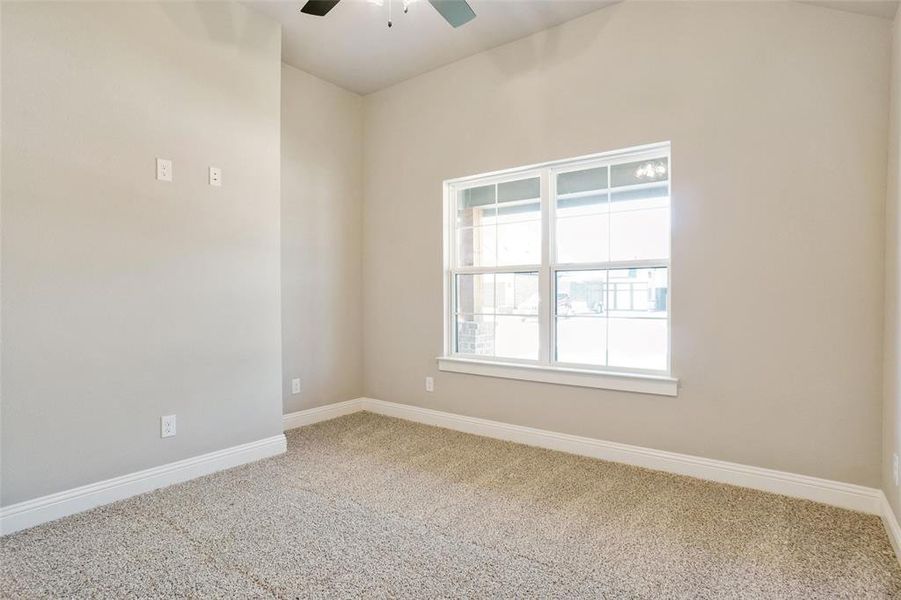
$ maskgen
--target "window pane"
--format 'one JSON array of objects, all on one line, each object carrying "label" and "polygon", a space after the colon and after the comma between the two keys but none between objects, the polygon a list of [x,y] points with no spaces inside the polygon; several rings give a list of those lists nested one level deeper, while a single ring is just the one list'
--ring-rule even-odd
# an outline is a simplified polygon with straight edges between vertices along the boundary
[{"label": "window pane", "polygon": [[608,214],[597,214],[585,216],[558,217],[556,224],[556,260],[560,263],[600,262],[609,261],[609,248],[610,244],[609,231],[610,218]]},{"label": "window pane", "polygon": [[527,200],[536,200],[540,198],[540,178],[536,177],[525,179],[498,184],[498,203],[506,203],[517,202]]},{"label": "window pane", "polygon": [[573,197],[562,197],[558,195],[556,207],[556,217],[561,218],[602,213],[606,214],[609,210],[608,203],[608,194],[605,192]]},{"label": "window pane", "polygon": [[606,365],[607,340],[606,319],[601,317],[587,317],[569,316],[567,317],[558,317],[556,321],[557,340],[556,349],[556,358],[558,362],[600,365]]},{"label": "window pane", "polygon": [[507,273],[496,275],[496,313],[503,314],[538,315],[539,310],[539,290],[538,273]]},{"label": "window pane", "polygon": [[670,221],[668,192],[665,186],[655,185],[649,188],[612,193],[610,202],[611,230],[610,250],[611,260],[664,259],[669,257]]},{"label": "window pane", "polygon": [[660,208],[621,212],[615,212],[611,214],[611,260],[658,259],[665,259],[669,257],[669,208]]},{"label": "window pane", "polygon": [[656,370],[666,370],[668,339],[667,323],[668,287],[668,269],[664,267],[655,268],[569,271],[558,272],[556,278],[556,327],[555,354],[557,362]]},{"label": "window pane", "polygon": [[495,351],[495,339],[494,332],[495,324],[493,316],[477,315],[457,315],[457,344],[456,353],[486,356],[493,356]]},{"label": "window pane", "polygon": [[561,263],[600,262],[609,260],[609,199],[606,191],[608,180],[608,167],[602,167],[557,174],[556,222],[555,226],[556,260]]},{"label": "window pane", "polygon": [[638,161],[617,165],[611,166],[611,187],[627,186],[667,180],[669,176],[668,158],[663,157],[655,159]]},{"label": "window pane", "polygon": [[609,366],[659,370],[665,370],[667,366],[667,320],[654,318],[616,318],[610,317],[608,321],[608,362]]},{"label": "window pane", "polygon": [[495,184],[462,190],[458,195],[457,212],[457,227],[485,225],[488,221],[492,222],[496,213],[495,200]]},{"label": "window pane", "polygon": [[507,265],[532,265],[541,263],[541,224],[539,220],[532,220],[498,225],[497,230],[498,241],[497,254],[497,262],[498,266]]},{"label": "window pane", "polygon": [[572,315],[603,315],[605,311],[605,300],[608,272],[604,270],[591,270],[589,271],[570,271],[557,273],[556,292],[557,297],[556,312],[557,316]]},{"label": "window pane", "polygon": [[608,365],[642,369],[666,370],[667,341],[668,269],[664,268],[646,269],[620,269],[608,271],[607,311],[609,316],[608,329]]},{"label": "window pane", "polygon": [[606,310],[611,317],[649,317],[666,318],[668,301],[668,268],[660,268],[628,269],[615,269],[608,272],[608,289]]},{"label": "window pane", "polygon": [[495,339],[495,355],[500,357],[537,360],[539,356],[539,325],[537,316],[499,316],[495,317],[496,326]]},{"label": "window pane", "polygon": [[540,221],[541,216],[540,195],[540,178],[531,178],[498,184],[498,223],[509,223],[530,220]]},{"label": "window pane", "polygon": [[668,188],[666,182],[661,182],[637,189],[632,189],[611,192],[611,210],[616,211],[633,210],[645,208],[654,208],[665,207],[669,205]]},{"label": "window pane", "polygon": [[510,223],[533,220],[538,222],[541,218],[540,199],[536,199],[524,200],[509,204],[498,204],[497,219],[498,224]]},{"label": "window pane", "polygon": [[496,261],[496,237],[497,233],[495,225],[460,229],[456,232],[457,238],[457,256],[458,266],[494,266]]},{"label": "window pane", "polygon": [[583,192],[593,190],[607,189],[607,166],[601,167],[564,173],[559,174],[557,178],[557,195]]},{"label": "window pane", "polygon": [[456,284],[456,290],[457,296],[455,309],[457,313],[493,314],[495,310],[494,290],[495,276],[491,274],[457,275]]}]

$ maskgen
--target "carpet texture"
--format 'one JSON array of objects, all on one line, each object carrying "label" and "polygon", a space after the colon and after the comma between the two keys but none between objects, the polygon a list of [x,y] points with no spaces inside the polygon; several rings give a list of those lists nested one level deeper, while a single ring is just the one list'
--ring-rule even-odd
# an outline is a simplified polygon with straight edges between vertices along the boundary
[{"label": "carpet texture", "polygon": [[106,597],[417,598],[901,598],[901,572],[879,518],[800,500],[508,443],[363,413],[288,432],[288,454],[160,490],[0,539],[0,594],[4,598]]}]

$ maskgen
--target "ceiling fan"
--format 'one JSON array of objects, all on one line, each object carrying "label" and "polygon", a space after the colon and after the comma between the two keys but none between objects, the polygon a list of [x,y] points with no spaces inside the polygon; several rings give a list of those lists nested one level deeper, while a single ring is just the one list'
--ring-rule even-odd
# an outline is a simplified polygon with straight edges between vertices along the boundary
[{"label": "ceiling fan", "polygon": [[[437,11],[452,27],[457,28],[473,19],[476,15],[466,0],[429,0],[429,2]],[[308,0],[301,9],[302,13],[317,16],[325,16],[340,0]],[[406,12],[408,2],[404,2],[404,12]],[[388,27],[392,25],[389,12]],[[390,12],[391,0],[387,0]]]}]

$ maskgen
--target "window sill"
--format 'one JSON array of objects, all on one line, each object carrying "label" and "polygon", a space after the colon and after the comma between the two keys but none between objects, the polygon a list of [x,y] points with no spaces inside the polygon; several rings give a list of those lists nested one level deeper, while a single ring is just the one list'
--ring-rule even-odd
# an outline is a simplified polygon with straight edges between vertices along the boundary
[{"label": "window sill", "polygon": [[626,373],[615,373],[538,365],[484,361],[452,357],[438,357],[439,371],[471,374],[476,375],[575,386],[669,396],[677,396],[678,386],[678,379],[667,376]]}]

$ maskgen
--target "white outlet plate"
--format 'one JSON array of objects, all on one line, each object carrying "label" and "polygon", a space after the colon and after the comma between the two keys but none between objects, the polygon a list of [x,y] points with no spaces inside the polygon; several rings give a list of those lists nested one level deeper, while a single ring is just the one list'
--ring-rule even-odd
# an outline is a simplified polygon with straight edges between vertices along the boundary
[{"label": "white outlet plate", "polygon": [[158,158],[156,160],[156,176],[157,180],[171,182],[172,180],[172,172],[173,170],[172,161],[168,159]]},{"label": "white outlet plate", "polygon": [[292,379],[291,384],[292,394],[299,394],[301,390],[300,382],[300,378],[296,378]]},{"label": "white outlet plate", "polygon": [[161,417],[161,432],[160,434],[162,438],[171,437],[176,436],[176,415],[167,415]]},{"label": "white outlet plate", "polygon": [[209,185],[219,187],[221,187],[222,183],[222,172],[220,168],[211,166],[209,169]]},{"label": "white outlet plate", "polygon": [[427,392],[434,392],[434,381],[433,377],[426,377],[425,380],[425,388]]}]

